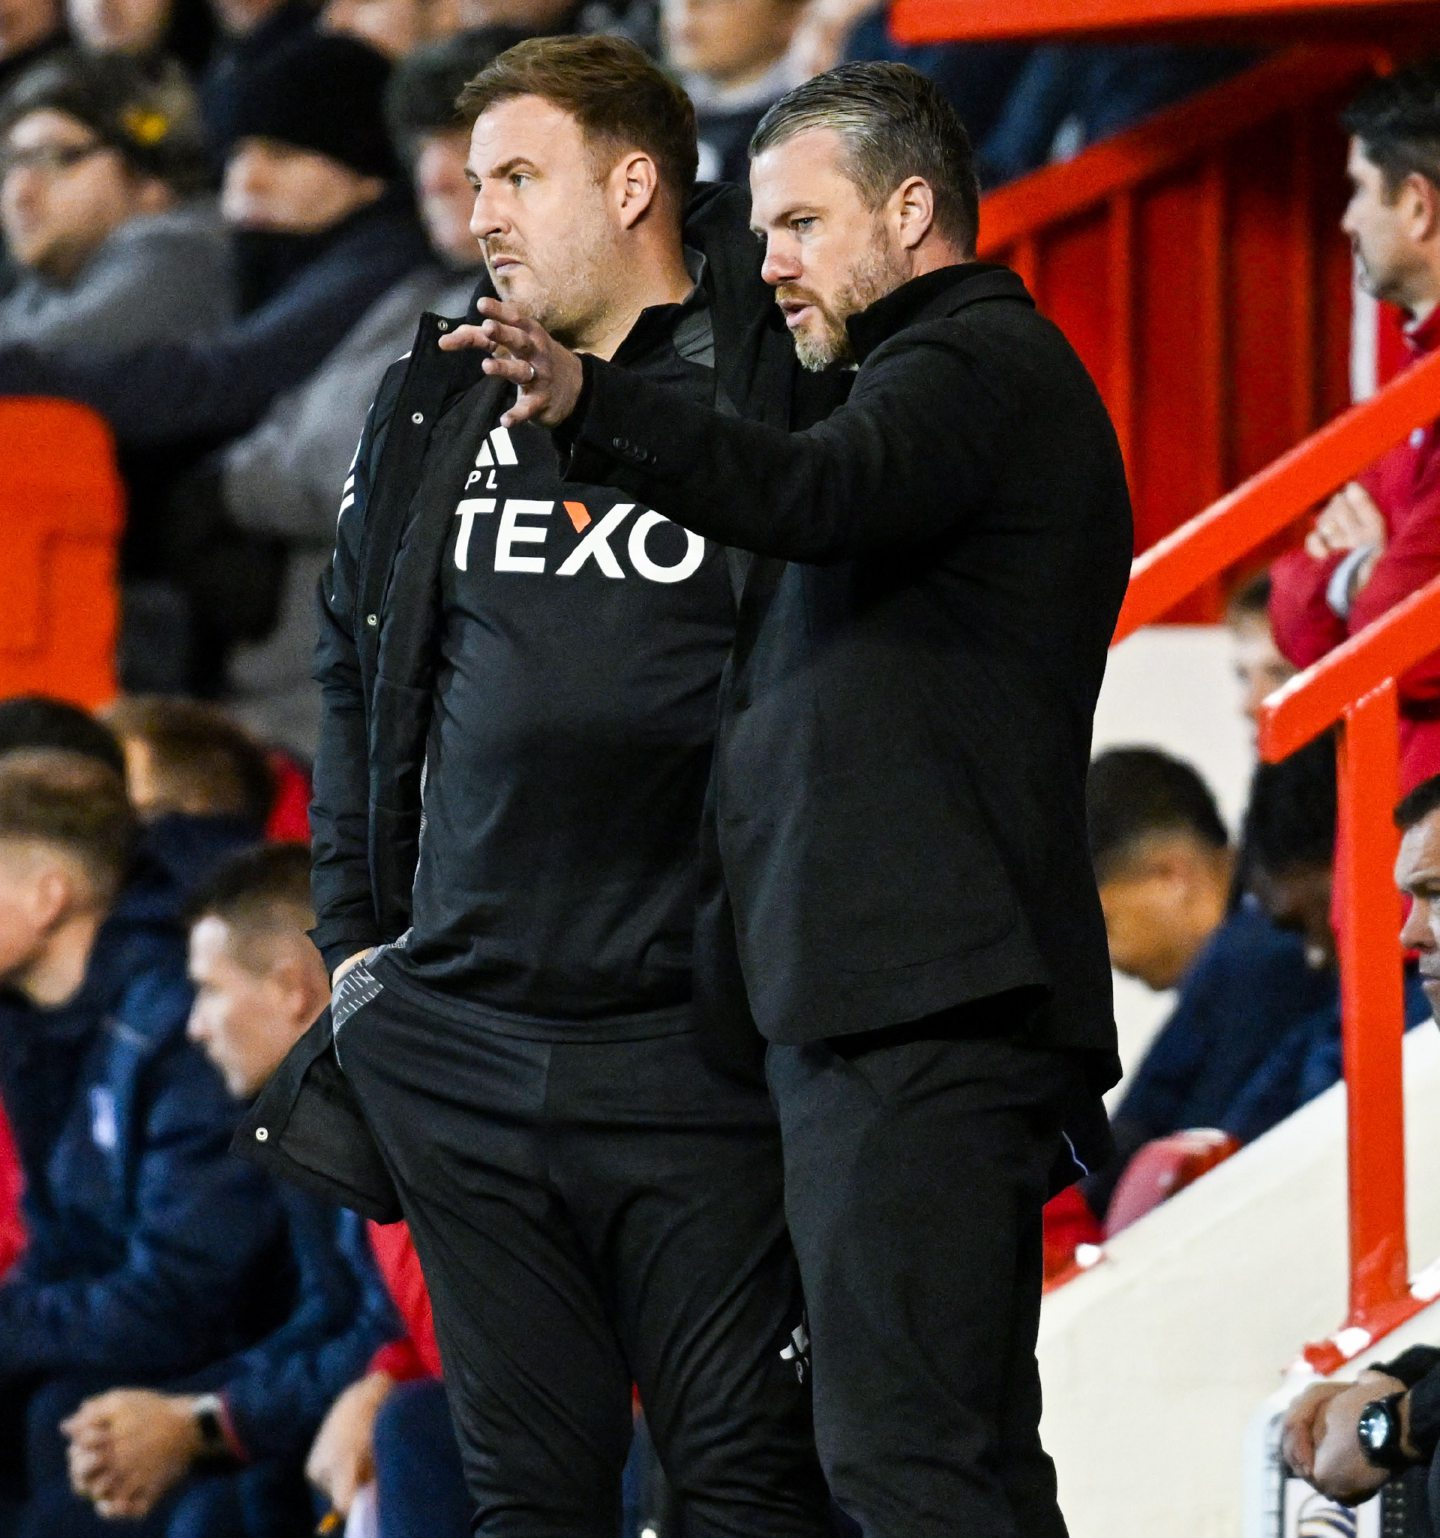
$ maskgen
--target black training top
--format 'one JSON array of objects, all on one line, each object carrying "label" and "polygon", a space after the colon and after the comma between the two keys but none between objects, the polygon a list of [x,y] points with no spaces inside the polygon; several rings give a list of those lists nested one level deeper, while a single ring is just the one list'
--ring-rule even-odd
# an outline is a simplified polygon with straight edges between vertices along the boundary
[{"label": "black training top", "polygon": [[[573,1041],[663,1034],[688,1027],[696,845],[714,730],[718,682],[734,630],[734,598],[724,550],[606,488],[563,481],[551,434],[533,425],[485,432],[471,407],[477,388],[458,397],[436,426],[424,473],[430,494],[454,496],[454,526],[443,559],[441,652],[427,753],[423,824],[409,935],[377,962],[377,975],[395,986],[421,985],[429,1006],[510,1034]],[[713,337],[699,289],[688,302],[645,311],[613,361],[654,381],[680,387],[696,402],[714,402]]]}]

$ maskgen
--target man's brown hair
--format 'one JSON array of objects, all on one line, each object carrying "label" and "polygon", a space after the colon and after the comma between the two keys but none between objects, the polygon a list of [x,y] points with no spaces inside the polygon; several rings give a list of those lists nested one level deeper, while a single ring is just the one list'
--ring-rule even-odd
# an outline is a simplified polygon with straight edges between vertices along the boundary
[{"label": "man's brown hair", "polygon": [[303,939],[314,921],[310,884],[311,854],[309,846],[301,843],[270,843],[240,852],[226,860],[191,898],[185,912],[190,927],[211,916],[223,920],[235,934],[232,949],[238,962],[260,975],[273,963],[276,940]]},{"label": "man's brown hair", "polygon": [[79,861],[92,883],[99,906],[108,906],[122,883],[134,849],[135,823],[123,782],[111,768],[93,758],[72,751],[41,749],[17,751],[0,756],[0,840],[37,842],[60,850]]},{"label": "man's brown hair", "polygon": [[530,38],[503,53],[466,85],[456,104],[461,118],[470,124],[497,104],[531,94],[566,112],[576,120],[597,162],[636,148],[654,158],[661,181],[673,197],[679,213],[696,178],[698,150],[695,111],[686,93],[633,43],[610,35]]},{"label": "man's brown hair", "polygon": [[190,815],[224,815],[240,817],[261,829],[273,806],[276,785],[263,746],[220,708],[202,702],[169,696],[135,696],[121,699],[102,713],[104,720],[122,741],[134,739],[147,745],[159,800],[140,809],[147,819],[173,812]]}]

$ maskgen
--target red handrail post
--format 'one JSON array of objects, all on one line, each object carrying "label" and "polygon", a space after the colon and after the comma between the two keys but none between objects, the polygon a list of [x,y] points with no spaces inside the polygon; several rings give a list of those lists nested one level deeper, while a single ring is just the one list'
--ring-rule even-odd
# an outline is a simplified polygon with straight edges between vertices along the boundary
[{"label": "red handrail post", "polygon": [[1399,934],[1401,915],[1393,875],[1398,842],[1392,811],[1398,797],[1398,712],[1396,684],[1389,678],[1347,710],[1338,741],[1340,933],[1344,1062],[1347,1082],[1351,1279],[1350,1322],[1377,1335],[1387,1330],[1396,1303],[1409,1300],[1406,1218],[1402,1046],[1404,1005]]}]

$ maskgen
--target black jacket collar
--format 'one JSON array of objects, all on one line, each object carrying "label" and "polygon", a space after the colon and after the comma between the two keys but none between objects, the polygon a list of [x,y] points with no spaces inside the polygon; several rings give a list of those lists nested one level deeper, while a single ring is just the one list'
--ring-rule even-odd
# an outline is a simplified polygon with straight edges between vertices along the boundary
[{"label": "black jacket collar", "polygon": [[951,314],[961,307],[983,299],[1006,298],[1033,304],[1022,280],[1008,268],[991,263],[969,262],[940,268],[908,281],[846,321],[854,357],[858,364],[885,341],[910,325]]}]

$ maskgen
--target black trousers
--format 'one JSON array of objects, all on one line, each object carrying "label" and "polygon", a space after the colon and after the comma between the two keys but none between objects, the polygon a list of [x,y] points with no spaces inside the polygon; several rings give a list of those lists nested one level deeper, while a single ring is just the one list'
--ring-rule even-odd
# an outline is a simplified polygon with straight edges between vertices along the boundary
[{"label": "black trousers", "polygon": [[390,986],[344,1021],[336,1049],[395,1178],[431,1293],[452,1412],[475,1512],[473,1532],[507,1538],[615,1538],[619,1522],[622,1471],[631,1434],[631,1384],[637,1384],[661,1462],[685,1507],[687,1538],[817,1538],[828,1531],[826,1493],[814,1449],[808,1390],[782,1354],[801,1318],[798,1274],[783,1223],[779,1132],[763,1084],[732,1081],[708,1067],[690,1033],[617,1044],[555,1044],[509,1038],[443,1021]]},{"label": "black trousers", "polygon": [[1078,1069],[1072,1057],[997,1035],[993,1009],[958,1010],[915,1025],[799,1047],[770,1047],[768,1069],[784,1138],[787,1214],[803,1277],[812,1349],[815,1427],[821,1461],[837,1503],[874,1538],[1065,1538],[1053,1467],[1040,1442],[1041,1391],[1035,1355],[1042,1277],[1041,1211],[1061,1141],[1061,1109]]}]

